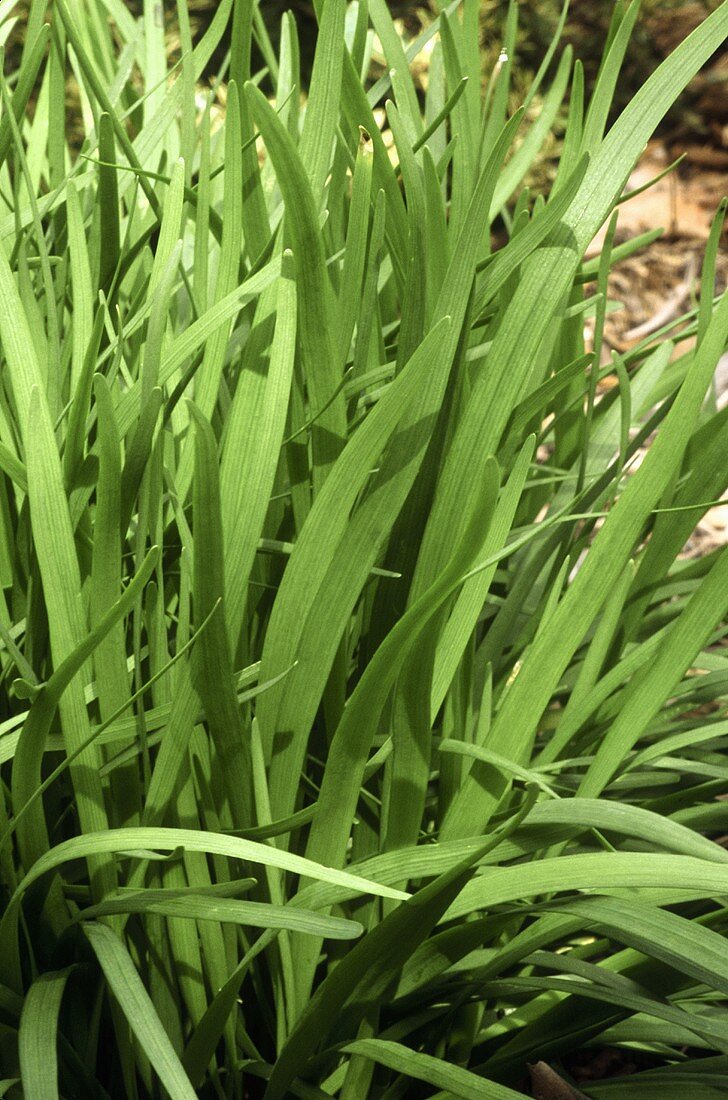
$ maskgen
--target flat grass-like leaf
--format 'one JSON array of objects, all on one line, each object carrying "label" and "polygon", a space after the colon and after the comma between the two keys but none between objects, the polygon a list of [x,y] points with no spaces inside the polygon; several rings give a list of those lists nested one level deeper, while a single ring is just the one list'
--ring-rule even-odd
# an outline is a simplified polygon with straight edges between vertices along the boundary
[{"label": "flat grass-like leaf", "polygon": [[21,437],[25,440],[32,390],[34,386],[44,386],[44,380],[36,356],[28,322],[13,274],[4,252],[0,247],[0,334],[7,363],[10,384],[15,402]]},{"label": "flat grass-like leaf", "polygon": [[[121,469],[120,444],[111,394],[105,380],[97,375],[94,382],[99,433],[99,473],[94,521],[94,540],[91,573],[91,593],[90,608],[92,629],[98,624],[104,613],[118,598],[122,577],[122,542],[120,532],[121,510]],[[127,670],[124,626],[120,620],[110,630],[108,635],[100,640],[94,649],[94,664],[101,717],[104,722],[123,704],[128,695],[129,675]],[[118,816],[115,823],[124,821],[138,811],[138,792],[132,771],[126,771],[121,779],[112,780],[114,806]]]},{"label": "flat grass-like leaf", "polygon": [[216,442],[210,424],[193,404],[189,404],[195,423],[194,531],[195,537],[194,582],[194,609],[198,624],[208,617],[219,602],[220,607],[196,647],[193,662],[193,678],[197,692],[204,706],[220,767],[234,826],[238,828],[251,823],[250,746],[238,704],[233,675],[232,655],[228,642],[225,612],[223,538]]},{"label": "flat grass-like leaf", "polygon": [[337,391],[341,378],[342,366],[338,361],[334,327],[330,321],[335,315],[335,303],[326,268],[322,239],[319,231],[317,205],[302,160],[285,127],[260,91],[249,83],[245,90],[253,114],[275,166],[286,209],[288,229],[297,266],[299,337],[304,370],[310,387],[313,408],[323,410],[311,433],[314,459],[314,487],[318,488],[343,445],[345,433],[343,398]]},{"label": "flat grass-like leaf", "polygon": [[[229,88],[230,103],[226,118],[224,164],[225,163],[222,235],[213,302],[218,303],[233,291],[238,282],[243,225],[242,178],[243,173],[241,124],[237,85],[232,82]],[[195,403],[206,418],[211,417],[216,404],[226,353],[231,321],[227,319],[205,342],[205,354],[195,380]],[[185,477],[183,472],[178,478],[178,482],[184,490]]]},{"label": "flat grass-like leaf", "polygon": [[153,1006],[130,956],[120,940],[110,928],[99,923],[89,922],[83,929],[96,955],[109,987],[127,1021],[167,1092],[173,1100],[192,1100],[195,1093]]},{"label": "flat grass-like leaf", "polygon": [[112,898],[82,913],[84,920],[119,913],[155,913],[168,917],[221,922],[268,929],[283,929],[335,939],[355,939],[364,930],[355,922],[333,917],[328,917],[290,907],[189,894],[162,901],[141,891],[133,897]]},{"label": "flat grass-like leaf", "polygon": [[343,62],[345,50],[344,30],[345,0],[334,0],[322,5],[319,26],[319,40],[312,71],[299,149],[302,162],[308,174],[314,199],[318,203],[329,170],[339,115]]},{"label": "flat grass-like leaf", "polygon": [[404,44],[395,27],[387,5],[381,0],[373,0],[369,5],[370,18],[383,46],[390,78],[395,89],[400,109],[405,111],[409,126],[418,127],[420,114],[415,88],[405,56]]},{"label": "flat grass-like leaf", "polygon": [[[28,491],[35,542],[48,612],[49,630],[54,659],[59,664],[72,655],[87,635],[80,597],[80,577],[67,501],[63,487],[60,461],[46,403],[35,386],[30,395],[28,414],[28,431],[34,442],[28,453]],[[104,828],[107,823],[102,787],[98,775],[100,761],[97,749],[91,745],[72,767],[71,773],[81,818],[88,829]],[[88,738],[90,726],[80,681],[72,678],[59,702],[65,740],[70,751],[80,747]],[[108,873],[105,869],[102,880],[109,882]]]},{"label": "flat grass-like leaf", "polygon": [[465,1098],[465,1100],[513,1100],[521,1094],[507,1087],[475,1075],[467,1070],[424,1053],[414,1051],[396,1042],[380,1039],[360,1039],[346,1045],[343,1049],[346,1053],[360,1055],[373,1060],[408,1077],[423,1081],[435,1087],[445,1089],[449,1095]]},{"label": "flat grass-like leaf", "polygon": [[220,472],[220,487],[225,556],[226,615],[231,646],[235,646],[240,633],[247,599],[247,585],[273,487],[283,434],[293,373],[297,324],[296,295],[292,257],[286,252],[282,259],[282,269],[277,288],[277,316],[266,378],[253,371],[245,371],[239,379],[229,417]]},{"label": "flat grass-like leaf", "polygon": [[180,848],[222,855],[233,859],[248,860],[331,882],[356,891],[401,900],[408,898],[408,893],[367,881],[347,872],[323,866],[275,847],[236,837],[183,829],[130,827],[96,834],[90,833],[64,841],[37,860],[21,885],[21,890],[26,889],[42,875],[70,860],[102,853],[158,850],[170,852]]},{"label": "flat grass-like leaf", "polygon": [[541,112],[501,176],[495,191],[490,212],[491,220],[495,218],[522,179],[528,167],[547,135],[556,117],[567,88],[572,58],[571,51],[567,48],[562,55],[557,73],[550,89],[544,100]]},{"label": "flat grass-like leaf", "polygon": [[[387,848],[398,848],[416,842],[425,806],[431,767],[430,744],[433,715],[428,691],[423,689],[433,680],[437,647],[444,616],[441,612],[434,620],[427,637],[407,659],[399,673],[392,706],[392,755],[387,765],[390,788],[388,813],[383,824],[383,833]],[[498,464],[491,457],[486,464],[480,479],[478,491],[483,504],[478,510],[479,515],[480,537],[487,542],[496,509],[500,478]],[[408,596],[412,604],[427,591],[428,584],[435,583],[436,577],[419,568],[419,561]],[[462,524],[467,523],[471,515],[472,501],[468,499],[469,482],[463,482],[452,490],[458,492]],[[431,569],[442,568],[442,564],[431,559],[426,564]],[[455,542],[460,536],[460,531],[454,531],[450,534]],[[376,663],[376,654],[371,665]]]},{"label": "flat grass-like leaf", "polygon": [[491,868],[467,886],[445,915],[448,920],[519,897],[531,897],[541,893],[585,889],[608,891],[612,889],[644,887],[660,890],[673,897],[689,895],[707,897],[721,893],[727,873],[719,864],[686,856],[657,854],[647,856],[641,853],[606,852],[597,854],[583,854],[543,860],[525,867]]},{"label": "flat grass-like leaf", "polygon": [[[466,582],[443,629],[442,635],[436,651],[431,698],[431,711],[434,717],[439,710],[483,605],[496,568],[495,562],[491,568],[483,571]],[[532,441],[526,441],[503,490],[481,551],[481,556],[484,561],[502,547],[512,524],[531,460],[533,449]]]},{"label": "flat grass-like leaf", "polygon": [[633,0],[620,19],[616,33],[612,39],[601,66],[584,122],[581,138],[581,150],[589,150],[602,139],[611,102],[624,58],[640,8],[640,0]]},{"label": "flat grass-like leaf", "polygon": [[344,360],[348,355],[356,321],[356,303],[362,292],[365,267],[368,223],[372,181],[372,154],[369,137],[362,130],[352,182],[352,196],[347,229],[347,240],[343,263],[341,286],[339,294],[339,312],[341,328],[340,352]]},{"label": "flat grass-like leaf", "polygon": [[30,1100],[56,1100],[59,1096],[57,1066],[58,1059],[57,1044],[58,1018],[63,994],[71,969],[39,975],[31,987],[23,1004],[18,1035],[18,1047],[23,1095]]},{"label": "flat grass-like leaf", "polygon": [[80,376],[91,335],[93,320],[93,301],[90,264],[84,232],[78,193],[73,182],[69,180],[67,187],[67,204],[74,306],[73,329],[73,351],[71,377],[71,384],[74,388]]}]

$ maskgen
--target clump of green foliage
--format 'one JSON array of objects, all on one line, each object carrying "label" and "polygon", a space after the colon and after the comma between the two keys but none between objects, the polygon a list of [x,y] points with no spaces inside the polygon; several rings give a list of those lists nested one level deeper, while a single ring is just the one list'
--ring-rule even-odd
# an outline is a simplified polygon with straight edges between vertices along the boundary
[{"label": "clump of green foliage", "polygon": [[[715,217],[694,309],[602,368],[599,359],[610,265],[650,237],[615,244],[615,217],[625,181],[659,119],[728,33],[725,3],[666,60],[605,135],[608,114],[639,8],[617,6],[593,94],[585,101],[581,68],[554,38],[526,98],[543,95],[540,113],[508,112],[518,5],[509,6],[501,60],[481,88],[477,0],[450,5],[406,52],[383,0],[324,0],[308,98],[301,104],[296,23],[286,15],[276,55],[254,4],[223,0],[202,39],[192,42],[186,0],[177,0],[182,57],[170,75],[155,3],[136,21],[121,1],[32,0],[21,63],[0,85],[0,708],[0,1089],[8,1098],[285,1097],[518,1097],[528,1065],[606,1045],[644,1052],[650,1070],[585,1086],[588,1097],[712,1096],[728,1087],[727,852],[710,837],[726,832],[725,776],[728,553],[682,561],[687,536],[727,483],[728,413],[705,394],[728,341],[728,296],[714,297],[714,270],[725,205]],[[519,188],[570,88],[568,124],[557,176],[547,200]],[[222,43],[228,82],[224,120],[197,81]],[[82,150],[72,157],[65,143],[64,87],[72,73],[80,91]],[[434,40],[424,107],[408,64]],[[373,31],[386,51],[388,75],[367,82]],[[372,111],[384,103],[395,146],[387,150]],[[583,257],[603,223],[610,224],[600,257]],[[596,354],[584,346],[585,317],[593,317]],[[505,244],[493,252],[490,227],[500,218]],[[267,70],[250,71],[254,39]],[[603,373],[619,383],[599,396]]]}]

